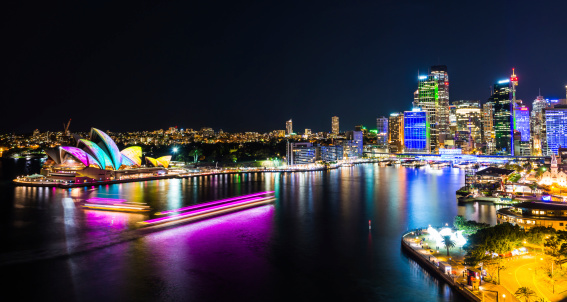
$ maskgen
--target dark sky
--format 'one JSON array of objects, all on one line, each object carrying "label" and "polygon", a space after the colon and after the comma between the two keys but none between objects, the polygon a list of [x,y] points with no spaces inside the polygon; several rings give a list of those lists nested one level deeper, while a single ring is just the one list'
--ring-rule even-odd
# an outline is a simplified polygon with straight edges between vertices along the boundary
[{"label": "dark sky", "polygon": [[26,132],[38,128],[42,131],[61,129],[63,123],[72,118],[71,131],[87,130],[92,126],[111,131],[152,130],[176,125],[182,128],[199,128],[207,126],[226,131],[266,131],[285,128],[285,120],[293,118],[296,133],[310,127],[314,131],[330,131],[332,115],[340,116],[341,130],[349,130],[359,123],[375,129],[375,117],[410,109],[419,69],[423,74],[432,65],[440,63],[448,66],[450,81],[450,100],[479,99],[486,102],[492,82],[509,77],[514,66],[519,78],[518,97],[531,103],[540,89],[546,98],[564,98],[567,81],[567,1],[313,1],[173,1],[120,3],[100,0],[57,4],[51,1],[37,3],[18,1],[3,5],[2,30],[3,63],[0,68],[2,74],[0,132]]}]

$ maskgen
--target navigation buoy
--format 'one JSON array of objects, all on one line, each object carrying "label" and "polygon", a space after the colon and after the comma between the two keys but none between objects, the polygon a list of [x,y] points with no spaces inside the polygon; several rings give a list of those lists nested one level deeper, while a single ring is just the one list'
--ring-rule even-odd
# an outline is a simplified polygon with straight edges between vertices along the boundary
[{"label": "navigation buoy", "polygon": [[371,220],[369,220],[369,231],[371,228]]}]

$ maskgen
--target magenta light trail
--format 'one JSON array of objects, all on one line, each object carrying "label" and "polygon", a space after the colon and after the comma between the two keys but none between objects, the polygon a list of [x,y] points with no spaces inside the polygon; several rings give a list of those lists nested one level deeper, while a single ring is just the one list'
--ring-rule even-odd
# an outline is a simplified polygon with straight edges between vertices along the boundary
[{"label": "magenta light trail", "polygon": [[123,203],[127,201],[124,199],[103,198],[100,197],[96,197],[88,199],[87,198],[86,202],[97,203]]},{"label": "magenta light trail", "polygon": [[172,213],[182,212],[190,210],[198,209],[215,205],[217,205],[229,202],[243,199],[247,199],[253,197],[274,193],[274,191],[268,191],[264,192],[261,192],[252,194],[244,195],[226,199],[214,201],[209,202],[185,207],[177,209],[165,211],[157,213],[155,214],[158,215],[164,215]]},{"label": "magenta light trail", "polygon": [[141,222],[141,223],[146,225],[153,224],[175,221],[196,216],[203,214],[219,211],[226,210],[237,207],[259,203],[267,201],[274,199],[274,196],[268,197],[258,197],[242,200],[237,201],[209,207],[203,209],[199,209],[185,213],[164,217],[157,218]]}]

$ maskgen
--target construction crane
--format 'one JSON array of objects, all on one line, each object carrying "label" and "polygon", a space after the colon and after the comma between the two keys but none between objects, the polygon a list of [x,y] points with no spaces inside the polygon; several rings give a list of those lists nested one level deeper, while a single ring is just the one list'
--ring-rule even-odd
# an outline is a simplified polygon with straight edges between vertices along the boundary
[{"label": "construction crane", "polygon": [[71,121],[71,120],[70,118],[68,122],[65,126],[65,123],[63,124],[64,128],[64,136],[70,136],[69,128]]}]

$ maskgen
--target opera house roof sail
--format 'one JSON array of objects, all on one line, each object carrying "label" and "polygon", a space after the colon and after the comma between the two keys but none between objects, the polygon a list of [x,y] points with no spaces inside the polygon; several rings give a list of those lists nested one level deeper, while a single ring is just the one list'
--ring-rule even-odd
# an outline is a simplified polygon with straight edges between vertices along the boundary
[{"label": "opera house roof sail", "polygon": [[[104,132],[93,127],[90,134],[90,140],[84,139],[78,139],[77,147],[67,146],[62,146],[57,149],[46,150],[47,155],[58,165],[64,167],[75,168],[81,166],[88,167],[92,167],[104,170],[113,170],[115,171],[130,168],[140,167],[142,162],[142,149],[138,146],[131,146],[120,151],[115,142]],[[149,162],[154,166],[159,166],[168,167],[171,156],[165,156]]]}]

